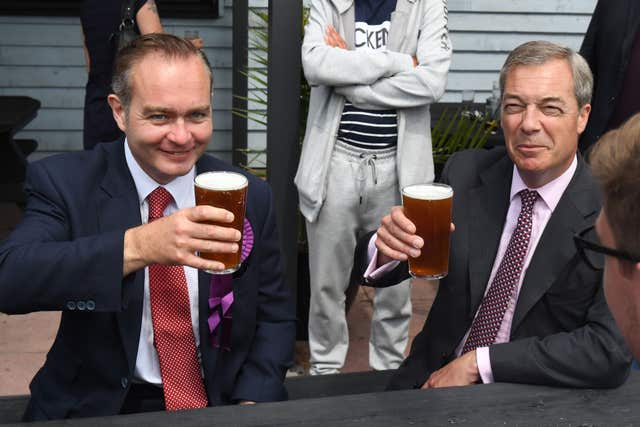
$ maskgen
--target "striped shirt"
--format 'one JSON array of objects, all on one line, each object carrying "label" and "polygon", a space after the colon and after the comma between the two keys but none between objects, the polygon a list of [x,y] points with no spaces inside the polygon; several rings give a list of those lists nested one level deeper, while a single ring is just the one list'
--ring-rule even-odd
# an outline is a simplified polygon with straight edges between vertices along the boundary
[{"label": "striped shirt", "polygon": [[338,140],[350,145],[360,148],[371,149],[384,149],[397,145],[397,115],[395,110],[366,110],[357,108],[347,101],[344,107],[338,133]]},{"label": "striped shirt", "polygon": [[[384,149],[397,146],[397,115],[396,110],[368,110],[357,108],[347,99],[342,113],[340,125],[338,131],[338,140],[358,148],[369,149]],[[390,17],[396,5],[396,0],[355,0],[355,29],[354,40],[356,49],[375,50],[385,50],[390,26]]]}]

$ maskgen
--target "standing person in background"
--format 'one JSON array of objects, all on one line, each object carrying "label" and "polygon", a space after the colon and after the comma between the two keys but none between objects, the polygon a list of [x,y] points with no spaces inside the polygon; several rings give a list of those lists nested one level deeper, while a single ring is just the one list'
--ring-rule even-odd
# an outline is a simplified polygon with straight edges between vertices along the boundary
[{"label": "standing person in background", "polygon": [[[430,104],[436,102],[444,92],[451,56],[451,47],[448,34],[446,0],[313,0],[302,48],[302,61],[306,78],[312,87],[305,139],[295,182],[299,191],[300,209],[305,217],[309,244],[311,295],[309,319],[310,374],[336,374],[343,366],[348,347],[348,332],[345,314],[345,296],[357,238],[369,229],[376,227],[382,214],[399,201],[401,186],[433,180],[434,174],[430,135]],[[396,369],[401,362],[408,339],[408,326],[411,314],[410,286],[408,281],[402,285],[376,291],[371,331],[369,364],[374,369]]]},{"label": "standing person in background", "polygon": [[640,3],[636,0],[600,0],[597,4],[580,50],[581,55],[586,59],[594,75],[594,90],[591,116],[586,128],[580,139],[580,149],[584,154],[606,131],[617,127],[634,114],[640,111],[640,81],[637,77],[640,73]]},{"label": "standing person in background", "polygon": [[[119,24],[122,20],[122,5],[130,0],[109,1],[99,0],[85,0],[82,7],[81,18],[86,67],[88,72],[88,80],[86,86],[83,133],[83,149],[92,149],[97,143],[114,141],[121,138],[123,134],[114,120],[112,111],[107,102],[107,98],[109,94],[116,48],[115,40],[111,40],[111,36],[117,32]],[[136,30],[139,34],[158,33],[163,31],[156,5],[154,0],[136,0],[134,6]]]}]

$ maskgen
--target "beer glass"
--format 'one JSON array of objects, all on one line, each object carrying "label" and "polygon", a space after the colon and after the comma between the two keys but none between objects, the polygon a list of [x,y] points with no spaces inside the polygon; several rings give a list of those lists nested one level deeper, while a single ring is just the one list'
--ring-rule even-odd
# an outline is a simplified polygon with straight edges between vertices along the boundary
[{"label": "beer glass", "polygon": [[404,212],[408,219],[412,221],[416,227],[416,234],[425,241],[419,257],[415,258],[409,257],[409,272],[413,277],[427,279],[439,279],[445,277],[448,272],[451,215],[453,191],[451,187],[444,184],[417,184],[403,188],[402,193]]},{"label": "beer glass", "polygon": [[[244,227],[245,208],[248,180],[244,175],[232,172],[206,172],[196,176],[194,181],[196,205],[209,205],[227,210],[233,213],[234,219],[232,223],[226,223],[208,222],[211,224],[238,229],[242,234]],[[235,253],[210,253],[202,252],[198,254],[203,258],[223,263],[225,268],[220,271],[206,271],[212,274],[227,274],[235,272],[241,265],[242,238],[239,243],[240,249]]]}]

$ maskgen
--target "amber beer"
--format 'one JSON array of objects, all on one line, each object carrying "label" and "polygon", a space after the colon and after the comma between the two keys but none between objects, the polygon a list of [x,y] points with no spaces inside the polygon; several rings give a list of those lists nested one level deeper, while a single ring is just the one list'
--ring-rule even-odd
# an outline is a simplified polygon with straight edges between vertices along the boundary
[{"label": "amber beer", "polygon": [[[227,210],[233,213],[234,219],[232,223],[226,223],[210,222],[210,224],[234,228],[243,233],[247,189],[248,181],[244,175],[232,172],[205,172],[195,177],[195,195],[196,205],[209,205]],[[202,253],[198,254],[203,258],[223,263],[225,267],[223,271],[207,271],[213,274],[226,274],[234,272],[241,266],[241,248],[235,253]],[[238,244],[241,246],[242,239]]]},{"label": "amber beer", "polygon": [[429,279],[439,279],[445,277],[448,272],[448,266],[452,201],[453,191],[450,186],[443,184],[419,184],[406,187],[402,190],[404,212],[408,219],[412,221],[416,227],[416,234],[424,240],[424,245],[418,258],[409,257],[409,272],[414,277]]}]

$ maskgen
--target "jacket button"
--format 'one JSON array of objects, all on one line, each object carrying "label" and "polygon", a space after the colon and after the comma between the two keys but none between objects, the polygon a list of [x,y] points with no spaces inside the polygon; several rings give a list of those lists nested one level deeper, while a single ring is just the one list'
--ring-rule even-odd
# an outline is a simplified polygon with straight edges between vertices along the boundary
[{"label": "jacket button", "polygon": [[68,301],[66,305],[67,309],[72,311],[76,309],[76,303],[73,301]]},{"label": "jacket button", "polygon": [[93,311],[95,308],[95,302],[92,300],[88,300],[86,303],[86,309],[90,311]]},{"label": "jacket button", "polygon": [[83,311],[84,311],[86,307],[86,303],[83,301],[78,301],[76,305],[78,310]]},{"label": "jacket button", "polygon": [[124,389],[126,389],[128,385],[128,381],[127,377],[122,377],[121,380],[121,387]]}]

